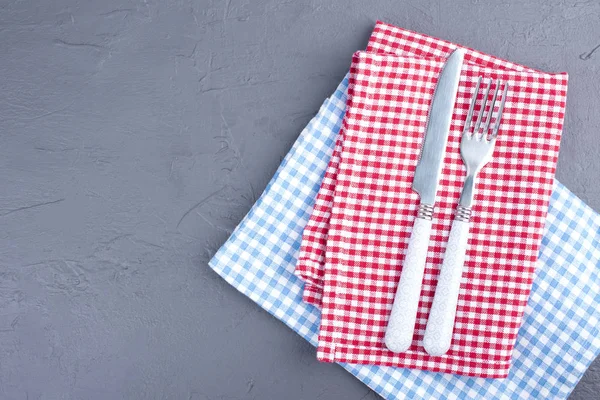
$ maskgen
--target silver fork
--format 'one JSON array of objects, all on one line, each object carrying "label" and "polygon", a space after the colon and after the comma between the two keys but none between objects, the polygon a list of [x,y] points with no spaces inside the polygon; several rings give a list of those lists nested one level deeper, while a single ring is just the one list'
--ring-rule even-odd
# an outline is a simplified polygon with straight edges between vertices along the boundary
[{"label": "silver fork", "polygon": [[[489,162],[492,157],[508,90],[508,84],[498,80],[491,101],[489,96],[492,85],[492,79],[488,81],[476,122],[473,115],[482,79],[480,76],[473,94],[464,127],[460,146],[461,156],[466,167],[466,177],[448,241],[436,289],[425,332],[423,345],[428,354],[438,356],[445,354],[449,350],[451,344],[457,305],[469,233],[469,224],[476,180],[479,171]],[[490,128],[498,99],[499,90],[503,85],[503,89],[493,128]],[[482,123],[484,114],[487,114],[483,127]]]}]

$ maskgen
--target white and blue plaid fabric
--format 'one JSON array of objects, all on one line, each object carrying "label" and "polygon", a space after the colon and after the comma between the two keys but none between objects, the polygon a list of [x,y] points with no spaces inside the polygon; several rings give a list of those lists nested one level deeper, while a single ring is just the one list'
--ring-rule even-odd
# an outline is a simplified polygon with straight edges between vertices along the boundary
[{"label": "white and blue plaid fabric", "polygon": [[[568,396],[600,349],[600,217],[557,181],[552,196],[535,280],[513,355],[513,364],[509,377],[503,380],[475,378],[399,368],[341,364],[350,372],[384,398],[433,399],[562,399]],[[258,201],[208,264],[229,283],[316,346],[320,316],[319,309],[302,302],[303,282],[293,274],[303,229],[308,219],[342,122],[346,100],[346,78],[304,130],[288,154]]]}]

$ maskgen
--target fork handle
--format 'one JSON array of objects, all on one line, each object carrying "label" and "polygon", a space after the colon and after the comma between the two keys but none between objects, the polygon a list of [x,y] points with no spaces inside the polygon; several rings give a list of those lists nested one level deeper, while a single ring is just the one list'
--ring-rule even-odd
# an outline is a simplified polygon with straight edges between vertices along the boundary
[{"label": "fork handle", "polygon": [[421,205],[418,216],[415,220],[409,241],[400,279],[395,296],[385,335],[385,343],[387,348],[393,352],[405,352],[410,346],[412,342],[425,266],[432,223],[433,206]]},{"label": "fork handle", "polygon": [[457,213],[452,225],[440,272],[432,306],[430,312],[423,341],[424,347],[427,353],[433,356],[441,356],[449,350],[451,344],[461,280],[463,272],[470,226],[469,222],[471,210],[465,207],[458,206]]}]

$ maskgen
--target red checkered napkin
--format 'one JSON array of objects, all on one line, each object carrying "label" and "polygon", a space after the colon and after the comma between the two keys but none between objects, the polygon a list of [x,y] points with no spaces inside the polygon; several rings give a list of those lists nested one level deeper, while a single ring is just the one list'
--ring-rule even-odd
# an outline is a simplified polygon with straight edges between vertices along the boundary
[{"label": "red checkered napkin", "polygon": [[[446,57],[457,45],[378,22],[366,52],[355,53],[350,74],[347,113],[311,218],[305,230],[296,273],[306,281],[305,300],[322,306],[322,316],[318,353],[319,360],[406,367],[484,377],[502,378],[508,374],[511,354],[530,290],[554,178],[566,101],[567,75],[542,73],[467,49],[459,87],[437,201],[413,345],[406,353],[395,354],[387,350],[383,339],[397,284],[401,275],[404,255],[418,206],[418,198],[411,187],[435,84]],[[478,76],[508,81],[510,86],[493,160],[480,172],[471,221],[471,232],[460,293],[452,345],[445,356],[429,356],[422,347],[422,340],[451,224],[464,179],[464,170],[459,151],[460,137],[471,97]]]}]

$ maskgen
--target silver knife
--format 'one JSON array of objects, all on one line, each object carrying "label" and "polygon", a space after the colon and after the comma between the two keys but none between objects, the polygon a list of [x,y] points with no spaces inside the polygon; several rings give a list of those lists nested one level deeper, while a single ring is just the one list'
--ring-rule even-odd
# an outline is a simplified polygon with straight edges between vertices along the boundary
[{"label": "silver knife", "polygon": [[419,160],[415,171],[412,188],[421,197],[417,217],[414,223],[392,309],[385,334],[385,343],[388,349],[394,352],[405,352],[410,346],[412,342],[431,230],[434,211],[435,197],[440,179],[457,92],[464,55],[462,50],[456,49],[449,56],[440,74],[434,93],[428,116],[426,131]]}]

